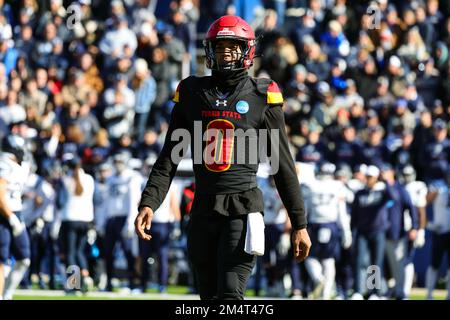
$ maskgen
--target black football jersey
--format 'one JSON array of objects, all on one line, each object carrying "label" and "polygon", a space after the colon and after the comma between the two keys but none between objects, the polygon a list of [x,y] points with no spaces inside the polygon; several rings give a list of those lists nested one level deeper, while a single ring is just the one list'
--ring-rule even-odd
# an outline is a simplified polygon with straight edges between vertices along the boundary
[{"label": "black football jersey", "polygon": [[196,190],[191,214],[209,214],[236,215],[254,212],[263,212],[264,208],[262,193],[256,185],[256,173],[258,168],[259,142],[264,131],[259,130],[266,130],[266,143],[261,145],[268,149],[267,154],[271,156],[270,131],[276,130],[279,134],[278,158],[279,169],[274,175],[277,187],[294,228],[302,228],[306,226],[306,219],[301,192],[292,157],[289,150],[288,140],[285,130],[284,115],[282,110],[283,98],[277,84],[269,79],[258,79],[247,77],[240,81],[234,89],[227,94],[220,92],[214,85],[211,77],[199,77],[191,76],[180,82],[173,99],[175,103],[164,146],[151,172],[138,207],[147,206],[155,211],[163,201],[177,168],[172,152],[179,149],[180,140],[174,139],[176,130],[188,132],[191,140],[191,153],[193,158]]},{"label": "black football jersey", "polygon": [[[178,111],[177,115],[185,119],[183,127],[190,132],[191,140],[191,148],[194,164],[194,171],[197,184],[197,194],[225,194],[245,191],[256,187],[256,175],[259,160],[258,138],[260,131],[263,127],[263,119],[266,109],[272,105],[282,103],[282,97],[276,84],[268,79],[256,79],[249,77],[239,83],[233,91],[226,95],[222,94],[213,85],[210,77],[189,77],[180,83],[175,95],[174,100],[177,104]],[[197,135],[195,131],[197,127]]]}]

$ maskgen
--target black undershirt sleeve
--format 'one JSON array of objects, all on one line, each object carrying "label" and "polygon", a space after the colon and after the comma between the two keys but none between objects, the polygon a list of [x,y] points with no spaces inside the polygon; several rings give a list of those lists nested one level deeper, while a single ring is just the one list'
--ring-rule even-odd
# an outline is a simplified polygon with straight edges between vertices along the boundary
[{"label": "black undershirt sleeve", "polygon": [[272,157],[276,154],[271,146],[270,130],[277,129],[279,133],[279,146],[278,151],[279,159],[279,166],[278,170],[274,175],[274,180],[282,201],[286,209],[292,225],[293,229],[304,229],[307,225],[307,221],[305,211],[303,198],[295,168],[294,162],[289,149],[288,139],[285,128],[284,114],[281,105],[276,106],[270,106],[265,112],[263,121],[265,128],[269,130],[267,135],[268,139],[269,156]]},{"label": "black undershirt sleeve", "polygon": [[176,103],[173,109],[169,126],[165,139],[164,145],[160,154],[155,162],[145,187],[142,193],[141,199],[138,208],[145,206],[150,207],[155,212],[159,207],[167,195],[171,182],[176,172],[178,164],[172,161],[171,154],[174,146],[180,142],[178,141],[171,141],[171,137],[174,130],[181,128],[185,128],[185,124],[184,121],[185,117],[182,113],[182,106],[180,103]]}]

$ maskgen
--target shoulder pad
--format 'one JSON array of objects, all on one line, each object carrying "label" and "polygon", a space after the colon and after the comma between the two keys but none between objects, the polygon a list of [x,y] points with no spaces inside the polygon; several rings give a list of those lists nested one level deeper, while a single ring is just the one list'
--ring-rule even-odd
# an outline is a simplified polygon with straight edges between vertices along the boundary
[{"label": "shoulder pad", "polygon": [[180,102],[180,98],[181,86],[183,85],[184,88],[185,84],[185,83],[190,81],[190,78],[192,78],[192,76],[190,76],[180,81],[177,86],[176,90],[172,99],[172,101],[176,103]]},{"label": "shoulder pad", "polygon": [[180,81],[174,94],[172,101],[176,103],[180,102],[181,97],[184,91],[185,93],[186,91],[187,90],[183,88],[188,88],[189,91],[193,91],[195,88],[202,87],[207,83],[209,77],[202,77],[190,76]]},{"label": "shoulder pad", "polygon": [[179,102],[180,90],[181,81],[177,86],[176,90],[172,99],[173,102],[177,103]]},{"label": "shoulder pad", "polygon": [[278,105],[283,104],[284,100],[281,92],[277,84],[277,83],[270,79],[264,78],[257,78],[256,81],[257,90],[262,94],[267,96],[267,104],[270,105]]}]

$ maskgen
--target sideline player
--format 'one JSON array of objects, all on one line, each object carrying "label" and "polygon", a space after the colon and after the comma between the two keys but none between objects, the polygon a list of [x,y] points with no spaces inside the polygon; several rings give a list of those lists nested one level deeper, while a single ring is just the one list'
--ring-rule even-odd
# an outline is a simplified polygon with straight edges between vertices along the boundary
[{"label": "sideline player", "polygon": [[[30,265],[30,246],[29,237],[24,224],[20,218],[20,213],[22,209],[22,195],[24,187],[28,177],[28,170],[21,166],[24,154],[23,152],[24,140],[14,139],[10,136],[4,140],[1,150],[0,157],[0,299],[11,300],[13,296],[14,291],[21,281]],[[5,265],[12,256],[15,260],[14,265],[5,280],[4,273]]]}]

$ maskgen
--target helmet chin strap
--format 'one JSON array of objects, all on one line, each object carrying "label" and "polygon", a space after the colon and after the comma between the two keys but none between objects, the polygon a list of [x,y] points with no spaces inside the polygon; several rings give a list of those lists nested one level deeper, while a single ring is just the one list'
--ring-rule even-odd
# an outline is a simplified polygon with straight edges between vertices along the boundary
[{"label": "helmet chin strap", "polygon": [[238,67],[238,61],[234,61],[222,63],[219,63],[216,59],[216,62],[217,70],[222,71],[232,71],[239,70],[242,68]]}]

